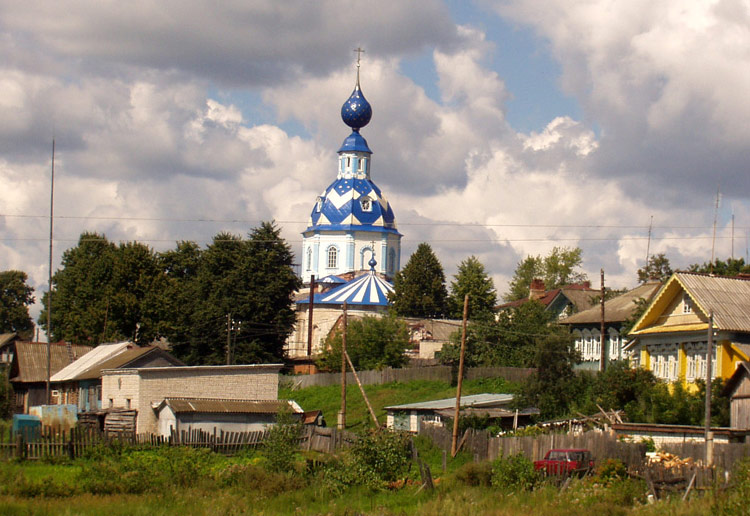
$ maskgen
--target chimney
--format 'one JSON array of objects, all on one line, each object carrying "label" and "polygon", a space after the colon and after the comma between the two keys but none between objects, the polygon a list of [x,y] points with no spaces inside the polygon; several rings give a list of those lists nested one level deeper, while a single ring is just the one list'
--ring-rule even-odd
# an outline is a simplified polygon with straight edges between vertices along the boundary
[{"label": "chimney", "polygon": [[583,282],[583,286],[586,290],[587,289],[591,288],[591,282],[588,280],[587,280]]},{"label": "chimney", "polygon": [[529,299],[531,300],[538,299],[544,296],[546,290],[544,280],[536,278],[531,281]]}]

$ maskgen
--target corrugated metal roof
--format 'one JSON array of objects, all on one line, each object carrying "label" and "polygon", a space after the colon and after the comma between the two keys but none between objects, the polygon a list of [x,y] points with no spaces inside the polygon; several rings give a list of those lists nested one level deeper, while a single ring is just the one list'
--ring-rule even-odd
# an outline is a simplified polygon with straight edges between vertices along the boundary
[{"label": "corrugated metal roof", "polygon": [[[17,382],[45,382],[47,378],[47,343],[41,342],[30,342],[19,341],[15,342],[16,352],[14,361],[17,365],[17,375],[10,380]],[[52,376],[69,364],[69,356],[67,347],[65,343],[52,343],[50,347],[50,371]],[[74,361],[87,353],[92,349],[90,346],[72,345]]]},{"label": "corrugated metal roof", "polygon": [[51,381],[56,382],[70,381],[75,379],[79,375],[89,369],[125,351],[130,347],[136,346],[132,343],[124,340],[124,342],[100,344],[74,362],[66,366],[51,377]]},{"label": "corrugated metal roof", "polygon": [[[484,394],[470,395],[461,397],[461,407],[481,407],[503,405],[510,403],[514,398],[513,394],[502,394],[482,393]],[[455,408],[456,398],[450,398],[385,407],[388,410],[438,410],[451,408]]]},{"label": "corrugated metal roof", "polygon": [[122,368],[126,368],[133,362],[144,356],[152,354],[163,357],[167,360],[174,363],[175,366],[184,366],[185,364],[171,355],[166,351],[157,346],[147,346],[141,347],[138,346],[128,349],[83,371],[72,379],[75,380],[82,380],[97,379],[101,377],[104,370]]},{"label": "corrugated metal roof", "polygon": [[[714,312],[714,325],[718,330],[745,332],[750,332],[750,280],[745,278],[712,276],[705,274],[676,272],[667,282],[655,297],[648,309],[635,325],[631,333],[636,335],[651,331],[650,327],[661,314],[669,301],[682,290],[686,292],[695,304],[700,314],[707,318],[710,311]],[[686,331],[684,330],[668,330],[663,331]]]},{"label": "corrugated metal roof", "polygon": [[[624,321],[630,317],[636,307],[635,301],[642,298],[648,300],[652,298],[662,284],[658,282],[649,282],[641,285],[625,293],[605,301],[605,323],[620,322]],[[596,306],[589,308],[559,321],[560,324],[588,324],[601,322],[601,308],[598,303]]]},{"label": "corrugated metal roof", "polygon": [[453,333],[462,330],[462,320],[437,319],[403,318],[410,330],[414,330],[418,328],[424,328],[424,330],[430,333],[432,340],[437,341],[448,341]]},{"label": "corrugated metal roof", "polygon": [[162,409],[164,405],[169,406],[172,411],[176,413],[243,413],[274,414],[284,407],[288,407],[296,412],[295,407],[292,402],[285,400],[241,400],[219,399],[185,398],[167,398],[155,408],[158,411]]}]

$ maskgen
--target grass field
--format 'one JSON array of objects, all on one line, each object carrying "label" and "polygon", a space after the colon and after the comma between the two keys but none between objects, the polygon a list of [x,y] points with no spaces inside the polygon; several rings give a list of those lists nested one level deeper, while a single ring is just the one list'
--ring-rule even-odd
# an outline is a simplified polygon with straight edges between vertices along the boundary
[{"label": "grass field", "polygon": [[[385,423],[386,414],[384,407],[394,405],[454,397],[456,396],[456,388],[445,382],[435,381],[415,381],[406,383],[391,383],[379,385],[369,385],[363,386],[381,425]],[[322,410],[329,426],[335,426],[341,403],[341,389],[338,385],[322,387],[312,387],[300,390],[280,389],[278,398],[295,400],[305,410]],[[371,427],[371,418],[357,384],[348,384],[347,389],[347,428],[353,430]],[[463,382],[462,395],[486,393],[515,393],[518,389],[518,384],[508,382],[500,378],[486,378]]]}]

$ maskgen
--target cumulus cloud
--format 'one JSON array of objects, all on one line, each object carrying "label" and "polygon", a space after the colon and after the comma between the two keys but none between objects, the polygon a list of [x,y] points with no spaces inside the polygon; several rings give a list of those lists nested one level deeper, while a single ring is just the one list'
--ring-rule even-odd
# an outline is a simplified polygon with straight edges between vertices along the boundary
[{"label": "cumulus cloud", "polygon": [[629,2],[504,0],[495,3],[496,11],[504,16],[531,27],[546,40],[562,68],[561,86],[580,101],[589,119],[595,120],[601,130],[600,148],[593,169],[598,175],[621,179],[630,195],[640,194],[652,201],[684,202],[685,196],[695,201],[716,188],[718,182],[736,197],[750,196],[750,187],[743,172],[750,155],[750,134],[744,129],[750,116],[750,100],[746,93],[750,87],[750,18],[746,1],[718,0],[706,2],[651,2],[643,0]]}]

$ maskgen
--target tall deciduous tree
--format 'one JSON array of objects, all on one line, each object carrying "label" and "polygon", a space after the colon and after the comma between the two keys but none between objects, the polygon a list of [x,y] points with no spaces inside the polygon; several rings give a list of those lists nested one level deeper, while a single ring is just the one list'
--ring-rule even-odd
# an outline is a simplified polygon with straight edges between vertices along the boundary
[{"label": "tall deciduous tree", "polygon": [[[144,302],[162,278],[153,252],[148,246],[135,242],[124,243],[118,246],[108,241],[104,235],[86,232],[81,235],[77,246],[67,250],[63,254],[62,267],[53,274],[52,316],[52,339],[92,345],[115,340],[146,341],[153,333],[154,322],[146,319],[144,315]],[[49,296],[46,292],[42,300],[44,308],[39,319],[41,326],[46,329]],[[142,325],[144,331],[138,331]]]},{"label": "tall deciduous tree", "polygon": [[[402,367],[408,360],[404,352],[409,344],[409,336],[408,329],[405,323],[391,314],[384,317],[369,316],[348,321],[347,334],[347,353],[356,369],[381,369],[385,367]],[[340,330],[329,337],[325,351],[320,360],[320,364],[323,368],[334,371],[340,370],[341,362],[342,334]]]},{"label": "tall deciduous tree", "polygon": [[639,283],[645,283],[649,281],[658,281],[665,282],[673,273],[669,260],[663,252],[655,255],[651,255],[646,266],[637,270],[637,274]]},{"label": "tall deciduous tree", "polygon": [[231,336],[231,363],[279,362],[283,357],[283,346],[293,326],[295,318],[291,299],[301,282],[292,269],[293,256],[289,245],[280,237],[279,230],[271,223],[265,222],[251,231],[248,240],[226,233],[217,234],[210,245],[203,252],[191,243],[181,243],[176,250],[160,255],[161,262],[167,269],[169,288],[177,302],[166,300],[166,319],[161,326],[163,334],[172,342],[175,354],[191,364],[210,364],[227,363],[227,333]]},{"label": "tall deciduous tree", "polygon": [[430,247],[427,243],[421,243],[402,270],[396,274],[394,281],[394,292],[391,296],[392,308],[397,315],[408,317],[431,318],[443,317],[446,313],[447,301],[447,291],[445,285],[445,276],[442,266]]},{"label": "tall deciduous tree", "polygon": [[725,262],[717,258],[714,263],[709,262],[705,262],[701,265],[697,264],[693,264],[688,267],[688,271],[692,272],[707,273],[711,273],[720,276],[736,276],[740,274],[745,274],[750,273],[750,265],[745,263],[743,258],[734,259],[729,257]]},{"label": "tall deciduous tree", "polygon": [[16,270],[0,271],[0,333],[17,333],[22,339],[28,339],[32,336],[34,325],[29,313],[29,306],[34,303],[33,288],[27,285],[28,276],[25,272]]},{"label": "tall deciduous tree", "polygon": [[496,291],[492,280],[487,273],[482,263],[475,256],[471,256],[459,264],[457,273],[451,283],[451,290],[448,303],[450,316],[454,318],[462,318],[464,299],[467,294],[469,295],[468,315],[470,319],[485,318],[492,315],[497,302]]},{"label": "tall deciduous tree", "polygon": [[578,283],[587,280],[587,275],[578,269],[582,263],[582,252],[581,248],[554,247],[547,256],[528,256],[518,264],[510,283],[509,290],[503,297],[508,302],[525,298],[529,296],[529,290],[532,280],[539,278],[543,279],[547,289],[554,289],[569,284]]}]

